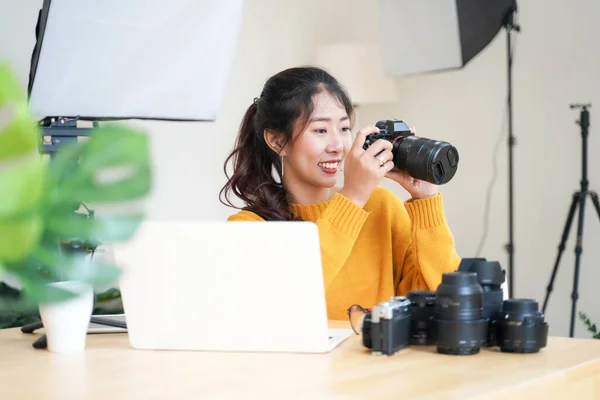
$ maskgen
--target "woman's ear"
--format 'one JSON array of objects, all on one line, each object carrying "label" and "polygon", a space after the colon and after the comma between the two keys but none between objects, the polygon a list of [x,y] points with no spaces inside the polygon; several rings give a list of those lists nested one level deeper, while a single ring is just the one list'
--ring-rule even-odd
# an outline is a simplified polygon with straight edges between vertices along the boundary
[{"label": "woman's ear", "polygon": [[286,156],[286,150],[287,146],[282,145],[282,135],[275,132],[271,130],[265,129],[264,134],[264,139],[268,146],[276,153],[280,155]]}]

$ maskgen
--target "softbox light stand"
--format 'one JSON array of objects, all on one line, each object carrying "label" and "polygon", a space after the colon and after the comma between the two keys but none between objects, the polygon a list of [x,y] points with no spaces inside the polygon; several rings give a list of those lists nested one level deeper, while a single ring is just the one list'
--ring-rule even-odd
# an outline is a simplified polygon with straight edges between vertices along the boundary
[{"label": "softbox light stand", "polygon": [[582,147],[582,166],[580,182],[580,190],[573,194],[565,225],[558,248],[558,252],[549,283],[547,287],[547,291],[543,306],[544,314],[552,291],[559,265],[577,208],[579,208],[577,231],[575,250],[575,263],[572,292],[571,297],[572,301],[569,336],[573,337],[574,333],[576,310],[576,304],[579,296],[578,289],[581,255],[583,250],[582,246],[583,238],[583,229],[585,217],[585,203],[588,196],[590,197],[600,220],[600,202],[597,193],[589,190],[588,169],[587,160],[588,162],[588,139],[590,120],[588,107],[589,109],[592,104],[571,104],[570,108],[581,108],[580,114],[580,118],[577,122],[581,129]]},{"label": "softbox light stand", "polygon": [[505,247],[508,254],[508,297],[513,299],[514,295],[514,237],[514,206],[513,149],[516,143],[516,139],[513,133],[513,102],[512,91],[513,53],[512,42],[511,38],[513,31],[520,32],[520,27],[515,21],[516,3],[514,3],[506,16],[504,26],[506,33],[507,76],[507,101],[508,123],[508,139],[507,143],[508,149],[508,201],[509,207],[508,220],[509,240]]},{"label": "softbox light stand", "polygon": [[[53,157],[64,145],[77,142],[79,137],[91,136],[99,121],[138,120],[212,122],[217,120],[224,97],[229,75],[232,69],[241,25],[244,0],[229,0],[216,2],[212,0],[155,0],[151,4],[144,0],[105,0],[100,2],[91,0],[43,0],[35,29],[36,42],[32,52],[28,86],[29,106],[32,114],[41,117],[39,152]],[[91,322],[102,325],[126,328],[125,323],[92,316]],[[41,321],[20,328],[25,333],[30,333],[42,327]],[[43,348],[47,345],[44,335],[34,343],[34,348]],[[93,122],[91,128],[77,125],[81,121]]]},{"label": "softbox light stand", "polygon": [[509,242],[504,246],[508,253],[508,297],[513,298],[515,277],[514,270],[514,247],[513,200],[514,196],[513,177],[513,149],[515,142],[513,131],[512,72],[513,63],[512,50],[513,44],[511,38],[514,32],[520,32],[520,27],[515,22],[515,14],[517,10],[517,0],[496,0],[492,1],[470,0],[448,0],[426,1],[402,0],[379,0],[379,20],[383,66],[386,74],[395,77],[402,77],[423,74],[441,73],[463,68],[487,47],[503,28],[507,32],[508,139],[508,218]]}]

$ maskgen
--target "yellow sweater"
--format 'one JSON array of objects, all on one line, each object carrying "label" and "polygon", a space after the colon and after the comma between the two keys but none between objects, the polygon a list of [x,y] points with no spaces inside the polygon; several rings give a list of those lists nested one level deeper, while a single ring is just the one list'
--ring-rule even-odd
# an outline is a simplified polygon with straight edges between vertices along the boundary
[{"label": "yellow sweater", "polygon": [[[324,280],[327,302],[328,317],[332,320],[347,320],[347,309],[354,304],[370,307],[395,295],[405,296],[410,290],[419,289],[436,290],[444,272],[456,271],[460,260],[455,250],[453,238],[444,215],[441,194],[427,199],[409,200],[404,203],[390,190],[379,187],[373,193],[364,208],[360,208],[344,196],[336,193],[330,200],[321,203],[305,205],[291,204],[291,212],[306,221],[315,222],[319,228]],[[251,212],[243,210],[229,217],[227,221],[262,221],[261,217]]]}]

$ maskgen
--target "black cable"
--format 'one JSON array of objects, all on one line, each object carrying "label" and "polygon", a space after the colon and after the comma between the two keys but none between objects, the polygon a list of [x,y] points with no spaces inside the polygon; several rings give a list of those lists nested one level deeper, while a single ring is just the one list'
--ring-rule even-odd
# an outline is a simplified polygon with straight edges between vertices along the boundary
[{"label": "black cable", "polygon": [[493,189],[497,176],[498,165],[497,164],[497,157],[500,146],[504,139],[506,132],[506,125],[507,117],[505,108],[504,117],[502,123],[502,127],[493,152],[492,161],[492,176],[486,192],[486,200],[484,212],[483,234],[476,251],[475,257],[481,257],[481,253],[486,240],[489,229],[489,221],[491,204]]},{"label": "black cable", "polygon": [[[508,108],[507,101],[505,101],[505,108],[503,114],[503,118],[499,136],[495,145],[492,160],[492,176],[486,192],[486,202],[484,212],[483,233],[475,254],[475,257],[481,257],[481,253],[486,241],[489,229],[489,221],[493,187],[497,177],[497,157],[500,146],[504,139],[507,133],[506,128]],[[515,36],[512,44],[510,57],[514,59],[515,50],[517,41]]]}]

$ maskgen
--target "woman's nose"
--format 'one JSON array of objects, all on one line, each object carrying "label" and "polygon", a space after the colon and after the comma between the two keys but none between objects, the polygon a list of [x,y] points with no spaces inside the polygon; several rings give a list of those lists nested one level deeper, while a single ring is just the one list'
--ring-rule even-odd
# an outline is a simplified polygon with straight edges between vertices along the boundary
[{"label": "woman's nose", "polygon": [[342,152],[343,148],[343,143],[342,139],[339,134],[334,134],[330,136],[330,140],[329,142],[326,150],[329,152],[333,152],[338,153]]}]

